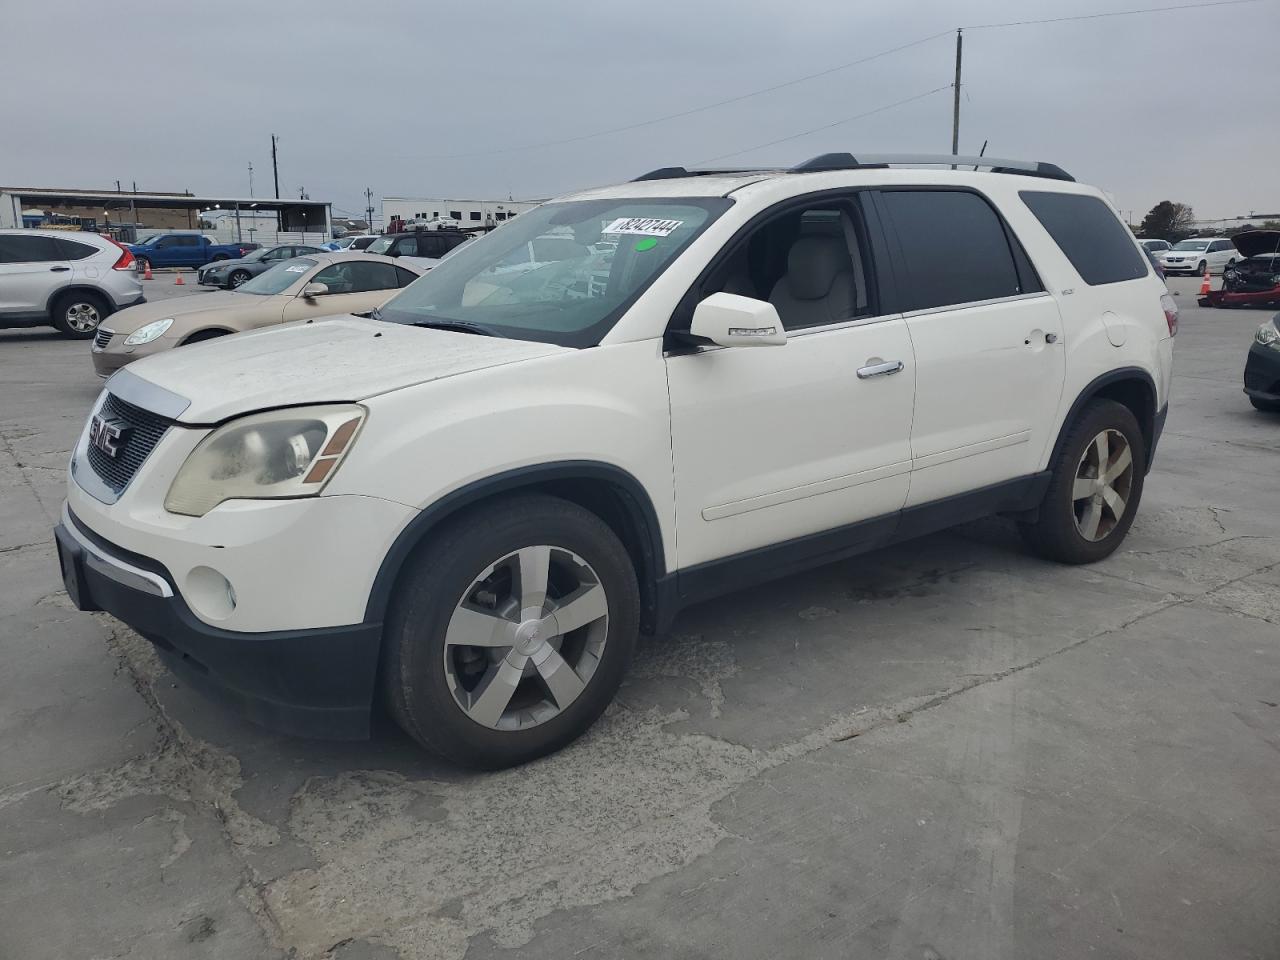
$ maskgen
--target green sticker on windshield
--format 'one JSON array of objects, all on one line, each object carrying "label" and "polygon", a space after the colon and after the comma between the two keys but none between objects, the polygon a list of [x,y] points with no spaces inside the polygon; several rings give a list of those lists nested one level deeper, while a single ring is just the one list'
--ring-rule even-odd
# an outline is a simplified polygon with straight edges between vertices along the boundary
[{"label": "green sticker on windshield", "polygon": [[638,241],[635,245],[634,249],[638,252],[646,251],[654,248],[657,244],[657,239],[652,237],[647,237]]}]

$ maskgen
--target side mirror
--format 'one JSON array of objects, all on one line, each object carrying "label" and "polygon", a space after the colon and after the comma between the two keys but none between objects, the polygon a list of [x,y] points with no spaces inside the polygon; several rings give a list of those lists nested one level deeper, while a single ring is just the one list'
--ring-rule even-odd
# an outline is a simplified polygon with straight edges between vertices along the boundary
[{"label": "side mirror", "polygon": [[787,341],[786,332],[775,307],[767,302],[747,297],[721,292],[716,292],[700,302],[695,309],[692,319],[690,333],[724,347],[745,346],[749,347],[786,345]]},{"label": "side mirror", "polygon": [[307,284],[302,291],[303,298],[310,301],[318,297],[324,296],[329,293],[329,288],[325,283],[317,282],[313,282]]}]

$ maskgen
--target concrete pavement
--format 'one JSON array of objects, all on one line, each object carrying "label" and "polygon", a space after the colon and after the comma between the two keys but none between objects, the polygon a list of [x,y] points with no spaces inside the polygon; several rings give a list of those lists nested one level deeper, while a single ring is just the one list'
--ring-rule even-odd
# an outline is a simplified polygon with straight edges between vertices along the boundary
[{"label": "concrete pavement", "polygon": [[[1240,390],[1244,353],[1264,312],[1197,310],[1194,279],[1178,279],[1183,319],[1171,416],[1135,527],[1121,552],[1096,567],[1062,568],[1029,558],[1005,522],[984,521],[687,610],[669,635],[644,646],[615,706],[587,738],[557,756],[515,771],[480,776],[443,766],[391,729],[365,744],[327,744],[276,737],[224,713],[164,672],[145,643],[106,616],[76,613],[63,596],[49,532],[59,509],[66,455],[97,390],[86,347],[41,331],[0,331],[0,929],[0,958],[135,958],[840,957],[912,958],[1277,957],[1280,943],[1280,417],[1255,413]],[[200,294],[159,280],[147,296]]]}]

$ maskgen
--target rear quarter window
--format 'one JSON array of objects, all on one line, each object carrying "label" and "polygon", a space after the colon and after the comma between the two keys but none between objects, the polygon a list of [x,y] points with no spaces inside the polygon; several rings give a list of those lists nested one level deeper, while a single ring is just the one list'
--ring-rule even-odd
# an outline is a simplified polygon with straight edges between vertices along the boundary
[{"label": "rear quarter window", "polygon": [[1137,279],[1149,275],[1148,263],[1138,250],[1133,238],[1106,203],[1094,196],[1036,191],[1020,191],[1021,198],[1069,260],[1086,284],[1093,286]]}]

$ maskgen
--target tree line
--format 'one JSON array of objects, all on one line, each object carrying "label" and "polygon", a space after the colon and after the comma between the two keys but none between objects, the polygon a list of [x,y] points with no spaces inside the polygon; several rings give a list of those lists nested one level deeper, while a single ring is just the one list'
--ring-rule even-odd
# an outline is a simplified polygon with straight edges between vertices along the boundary
[{"label": "tree line", "polygon": [[1250,223],[1235,225],[1224,228],[1195,227],[1195,218],[1192,206],[1166,200],[1155,205],[1146,215],[1139,226],[1133,229],[1140,239],[1162,239],[1174,242],[1192,236],[1216,236],[1231,237],[1244,232],[1261,229],[1280,230],[1280,220],[1265,220],[1258,224]]}]

